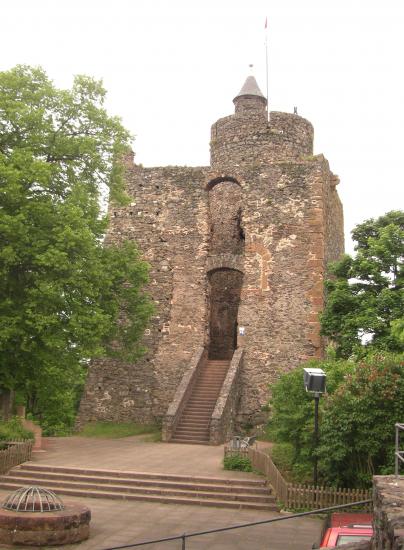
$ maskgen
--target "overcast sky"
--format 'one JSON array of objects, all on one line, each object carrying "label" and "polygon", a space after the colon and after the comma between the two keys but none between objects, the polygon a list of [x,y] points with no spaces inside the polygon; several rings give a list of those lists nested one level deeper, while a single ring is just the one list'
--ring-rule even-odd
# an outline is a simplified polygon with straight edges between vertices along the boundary
[{"label": "overcast sky", "polygon": [[210,126],[215,120],[233,112],[232,101],[249,73],[248,64],[254,63],[254,73],[264,94],[266,90],[264,22],[267,15],[269,31],[269,109],[290,112],[297,106],[300,115],[311,121],[315,129],[315,153],[323,153],[329,161],[331,168],[342,179],[338,189],[344,204],[347,252],[352,252],[349,233],[356,224],[370,217],[376,217],[390,210],[403,208],[404,48],[404,0],[398,0],[201,0],[0,0],[0,70],[6,70],[17,64],[41,65],[59,87],[71,86],[73,74],[87,74],[103,80],[108,93],[108,111],[122,118],[125,125],[135,136],[136,161],[147,166],[174,165],[209,165]]}]

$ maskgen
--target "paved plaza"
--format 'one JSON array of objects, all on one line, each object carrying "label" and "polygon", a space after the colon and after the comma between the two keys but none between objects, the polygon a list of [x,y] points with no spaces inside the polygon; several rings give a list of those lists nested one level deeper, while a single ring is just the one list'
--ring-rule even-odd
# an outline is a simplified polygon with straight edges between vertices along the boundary
[{"label": "paved plaza", "polygon": [[[88,506],[92,511],[91,534],[89,540],[80,544],[61,547],[68,549],[101,550],[169,536],[280,517],[285,518],[284,514],[263,511],[237,510],[211,507],[116,500],[63,497],[65,501],[80,502]],[[37,463],[66,466],[162,473],[183,474],[229,478],[259,478],[253,474],[225,471],[220,467],[224,447],[147,442],[147,435],[114,440],[75,437],[46,439],[44,452],[33,453],[33,461]],[[187,539],[186,550],[298,550],[309,549],[318,538],[322,522],[316,518],[297,518],[271,524],[252,527]],[[138,547],[148,550],[181,550],[181,541],[164,542]],[[6,495],[6,491],[0,491],[1,501]]]}]

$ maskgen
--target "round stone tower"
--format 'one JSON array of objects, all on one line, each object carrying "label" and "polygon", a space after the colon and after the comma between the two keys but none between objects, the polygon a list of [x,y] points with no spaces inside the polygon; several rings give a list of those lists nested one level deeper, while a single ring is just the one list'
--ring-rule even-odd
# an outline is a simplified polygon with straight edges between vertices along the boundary
[{"label": "round stone tower", "polygon": [[246,80],[238,95],[234,98],[235,114],[220,119],[211,127],[211,167],[216,170],[253,166],[286,160],[294,160],[313,154],[313,128],[310,122],[295,114],[276,112],[271,112],[269,123],[267,115],[267,101],[253,76],[249,76]]}]

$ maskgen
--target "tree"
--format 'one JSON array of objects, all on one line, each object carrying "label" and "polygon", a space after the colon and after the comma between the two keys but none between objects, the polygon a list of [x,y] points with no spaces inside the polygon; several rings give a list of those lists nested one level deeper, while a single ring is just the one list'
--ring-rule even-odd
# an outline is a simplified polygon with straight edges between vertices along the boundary
[{"label": "tree", "polygon": [[321,425],[321,442],[318,451],[320,475],[331,484],[344,487],[368,487],[371,483],[371,477],[375,474],[392,473],[394,469],[395,423],[401,422],[404,417],[404,363],[402,358],[389,354],[368,356],[357,364],[353,372],[349,373],[333,394],[328,396],[324,401]]},{"label": "tree", "polygon": [[[100,82],[84,76],[76,77],[71,90],[58,90],[51,82],[42,69],[18,66],[12,70],[0,73],[0,250],[0,377],[3,386],[29,396],[34,410],[38,411],[56,395],[67,391],[66,385],[82,382],[82,368],[90,358],[106,354],[123,356],[128,360],[134,360],[142,351],[138,342],[153,308],[148,298],[141,290],[147,279],[147,264],[141,261],[135,244],[104,247],[102,242],[108,219],[100,211],[100,198],[108,190],[111,199],[122,203],[127,200],[124,190],[122,157],[128,151],[130,136],[117,118],[109,117],[103,107],[105,92]],[[57,407],[62,407],[64,397],[60,395]]]},{"label": "tree", "polygon": [[273,395],[270,402],[272,415],[267,428],[275,444],[273,451],[274,459],[280,461],[280,466],[289,471],[296,481],[312,482],[313,456],[317,454],[319,461],[319,477],[321,483],[343,487],[369,487],[372,474],[389,473],[393,472],[394,456],[395,423],[402,421],[404,414],[404,365],[402,356],[378,353],[358,362],[335,359],[309,362],[306,366],[322,368],[327,374],[327,393],[321,397],[319,405],[320,429],[319,445],[314,449],[314,410],[313,395],[303,389],[303,368],[296,369],[282,376],[273,388]]},{"label": "tree", "polygon": [[[321,319],[322,334],[331,338],[336,344],[337,356],[348,357],[353,353],[366,354],[370,349],[397,352],[404,351],[403,325],[404,321],[404,282],[403,269],[404,247],[404,212],[392,211],[377,219],[370,219],[359,225],[351,232],[356,243],[355,248],[356,254],[354,258],[347,255],[340,261],[331,266],[331,272],[335,278],[326,282],[327,296],[326,305]],[[363,338],[367,344],[362,345]]]},{"label": "tree", "polygon": [[[270,437],[276,444],[273,450],[274,459],[282,463],[278,464],[291,472],[293,478],[299,481],[312,482],[314,442],[314,398],[312,393],[305,391],[303,380],[303,366],[310,368],[322,368],[327,374],[327,393],[332,394],[343,381],[345,376],[354,370],[355,365],[352,361],[338,360],[331,358],[325,361],[313,360],[306,364],[283,375],[271,389],[270,411],[271,415],[268,425],[268,433]],[[324,400],[323,397],[320,401],[320,416]]]}]

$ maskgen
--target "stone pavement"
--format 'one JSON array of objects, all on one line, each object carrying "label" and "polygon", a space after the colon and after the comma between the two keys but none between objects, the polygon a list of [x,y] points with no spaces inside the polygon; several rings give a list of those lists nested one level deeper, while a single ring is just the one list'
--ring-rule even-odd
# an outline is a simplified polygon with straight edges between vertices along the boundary
[{"label": "stone pavement", "polygon": [[73,436],[74,437],[44,438],[44,444],[45,452],[33,452],[33,461],[46,464],[84,468],[90,468],[173,474],[230,478],[251,478],[252,474],[224,471],[222,467],[223,451],[223,446],[196,445],[155,442],[148,441],[149,436],[134,436],[118,439],[104,439]]},{"label": "stone pavement", "polygon": [[[237,510],[209,507],[99,499],[69,498],[65,496],[64,501],[82,502],[92,510],[91,533],[89,540],[77,545],[63,546],[67,549],[99,550],[195,531],[203,530],[285,516],[280,514],[265,511]],[[172,473],[220,477],[250,477],[255,475],[238,472],[228,472],[221,469],[223,447],[158,443],[148,442],[145,435],[115,440],[106,440],[77,437],[47,439],[45,452],[34,454],[33,460],[38,463],[92,468]],[[314,518],[298,518],[272,524],[252,527],[187,539],[186,550],[286,550],[309,549],[319,536],[321,522]],[[164,542],[139,547],[148,550],[181,550],[181,541]],[[1,502],[6,495],[6,491],[0,491]]]}]

